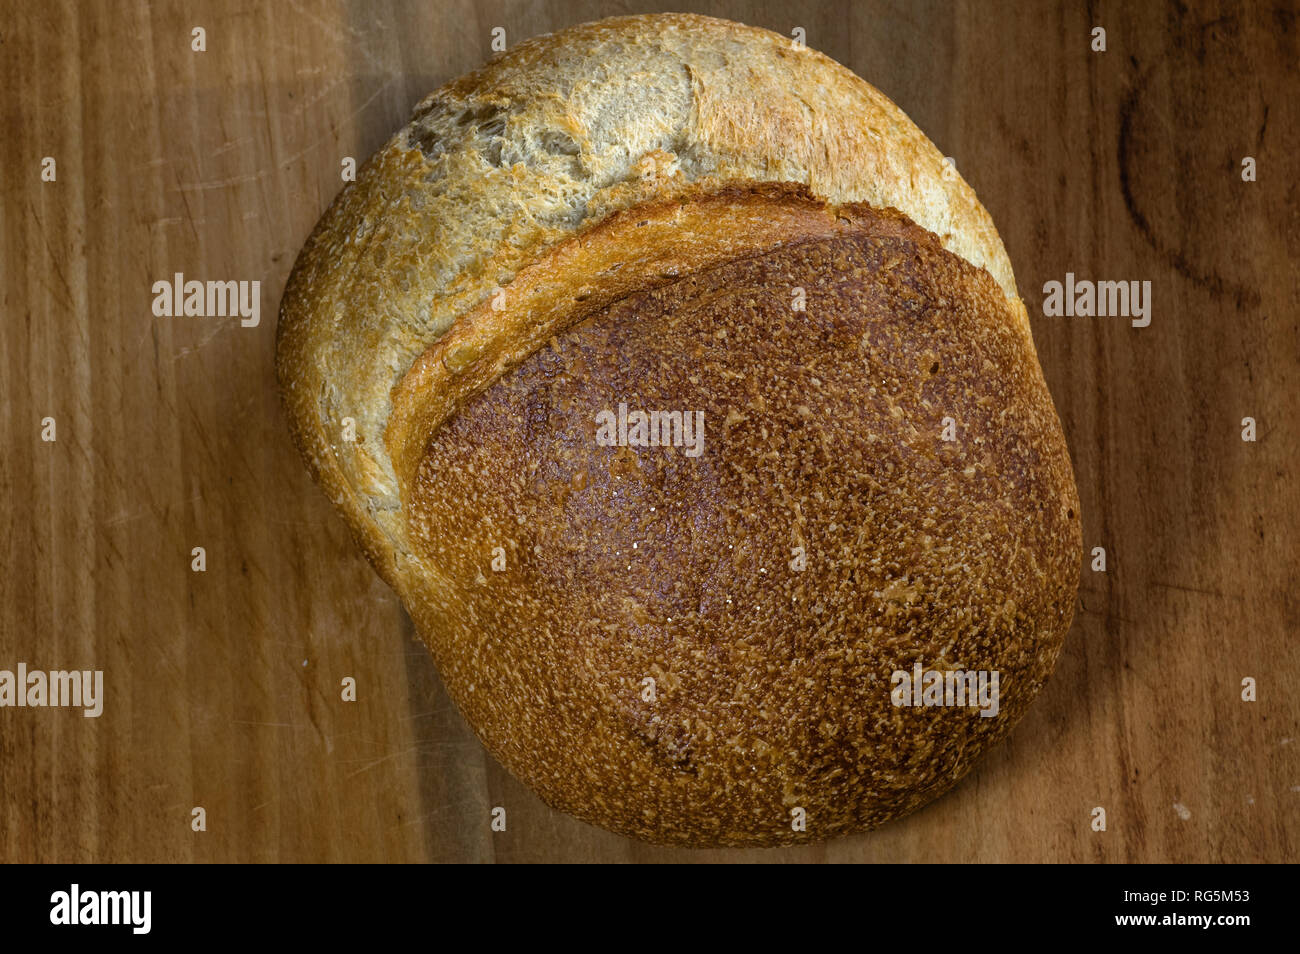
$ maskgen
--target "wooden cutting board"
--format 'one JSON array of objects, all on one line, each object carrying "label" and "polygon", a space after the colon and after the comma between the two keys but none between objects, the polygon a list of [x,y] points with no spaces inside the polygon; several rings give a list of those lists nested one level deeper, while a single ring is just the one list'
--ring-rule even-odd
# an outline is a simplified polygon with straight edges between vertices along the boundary
[{"label": "wooden cutting board", "polygon": [[[878,832],[821,846],[757,852],[679,852],[638,844],[554,813],[487,756],[451,704],[398,601],[369,568],[294,452],[273,382],[273,344],[279,296],[299,247],[340,186],[344,157],[362,160],[400,126],[425,92],[487,59],[496,26],[510,41],[628,9],[612,2],[458,3],[15,4],[0,20],[2,326],[0,435],[0,668],[102,669],[105,705],[98,719],[70,709],[0,708],[0,861],[661,861],[1296,861],[1300,830],[1296,461],[1300,222],[1296,5],[1128,5],[734,2],[698,8],[805,38],[879,87],[925,130],[976,189],[1005,238],[1076,465],[1087,549],[1105,548],[1105,572],[1085,566],[1076,621],[1054,678],[1018,729],[946,798]],[[152,284],[174,277],[260,281],[260,322],[154,316]],[[1044,286],[1076,279],[1151,281],[1151,321],[1043,315]],[[489,829],[496,806],[507,808],[507,831]],[[1093,51],[1093,27],[1106,29],[1106,51]],[[1243,158],[1255,159],[1256,182],[1242,181]],[[1244,417],[1256,420],[1257,440],[1242,440]],[[341,698],[346,677],[356,680],[356,702]],[[193,548],[204,547],[206,570],[193,571]],[[1241,699],[1246,678],[1256,680],[1256,702]]]}]

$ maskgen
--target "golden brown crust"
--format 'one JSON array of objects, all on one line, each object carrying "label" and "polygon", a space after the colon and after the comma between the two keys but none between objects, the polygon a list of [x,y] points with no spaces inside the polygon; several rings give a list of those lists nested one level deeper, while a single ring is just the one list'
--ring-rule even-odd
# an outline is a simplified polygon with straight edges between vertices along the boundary
[{"label": "golden brown crust", "polygon": [[[895,213],[861,211],[853,223],[625,297],[559,334],[429,434],[404,508],[415,551],[436,573],[423,579],[410,605],[449,691],[490,751],[549,802],[596,824],[649,840],[688,845],[769,845],[863,831],[912,810],[948,788],[1018,720],[1050,672],[1072,617],[1081,546],[1078,506],[1066,448],[1031,345],[1008,320],[1007,301],[990,277],[940,248],[934,237]],[[972,709],[901,709],[890,703],[890,674],[919,662],[926,668],[1000,671],[1001,713],[985,719]],[[694,459],[677,449],[597,446],[595,415],[623,401],[635,408],[704,412],[706,450]],[[807,834],[791,830],[790,809],[807,811]],[[790,569],[794,546],[806,550],[807,570]],[[806,312],[790,308],[795,287],[807,293]],[[944,417],[955,420],[957,441],[942,440]]]}]

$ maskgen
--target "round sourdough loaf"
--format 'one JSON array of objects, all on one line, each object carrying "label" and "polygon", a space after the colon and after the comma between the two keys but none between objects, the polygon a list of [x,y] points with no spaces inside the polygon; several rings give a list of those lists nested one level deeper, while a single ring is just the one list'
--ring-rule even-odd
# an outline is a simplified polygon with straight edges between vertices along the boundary
[{"label": "round sourdough loaf", "polygon": [[[549,803],[597,825],[653,841],[689,845],[773,845],[865,830],[910,811],[950,787],[1023,713],[1051,671],[1073,614],[1081,549],[1079,508],[1067,451],[1001,240],[971,190],[909,119],[879,92],[828,58],[767,31],[694,15],[613,18],[531,40],[433,93],[327,210],[298,259],[282,301],[276,366],[296,443],[378,571],[400,594],[455,701],[489,751]],[[980,685],[983,696],[954,699],[954,688]],[[938,700],[921,691],[927,677],[942,681]]]}]

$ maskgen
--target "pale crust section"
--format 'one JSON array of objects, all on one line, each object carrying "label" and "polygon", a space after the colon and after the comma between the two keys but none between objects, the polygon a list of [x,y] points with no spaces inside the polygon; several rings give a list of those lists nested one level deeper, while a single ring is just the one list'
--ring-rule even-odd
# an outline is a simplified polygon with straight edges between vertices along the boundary
[{"label": "pale crust section", "polygon": [[[325,214],[299,257],[282,302],[276,363],[292,429],[313,473],[345,515],[372,563],[396,587],[409,547],[400,508],[402,491],[383,437],[391,413],[390,392],[431,343],[551,249],[621,210],[742,182],[799,182],[832,204],[863,202],[898,209],[936,235],[945,249],[990,272],[1009,299],[1011,319],[1029,334],[1009,263],[991,220],[967,185],[913,123],[880,92],[825,56],[771,32],[705,17],[675,14],[610,19],[522,42],[501,58],[429,95],[411,122],[371,159]],[[356,421],[357,442],[341,440],[343,418]],[[522,339],[495,344],[503,354],[518,354]]]}]

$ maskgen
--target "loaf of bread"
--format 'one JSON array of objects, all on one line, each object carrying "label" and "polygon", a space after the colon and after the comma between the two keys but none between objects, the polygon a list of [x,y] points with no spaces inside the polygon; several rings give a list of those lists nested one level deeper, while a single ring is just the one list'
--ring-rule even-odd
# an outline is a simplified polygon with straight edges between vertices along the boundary
[{"label": "loaf of bread", "polygon": [[402,598],[454,701],[489,751],[551,805],[592,823],[650,841],[692,846],[785,844],[867,830],[913,810],[949,788],[1018,721],[1051,672],[1073,615],[1081,553],[1079,509],[1068,453],[1000,237],[970,188],[912,122],[881,93],[827,57],[767,31],[694,15],[613,18],[530,40],[430,95],[330,206],[299,256],[281,304],[276,368],[296,443],[376,569]]}]

